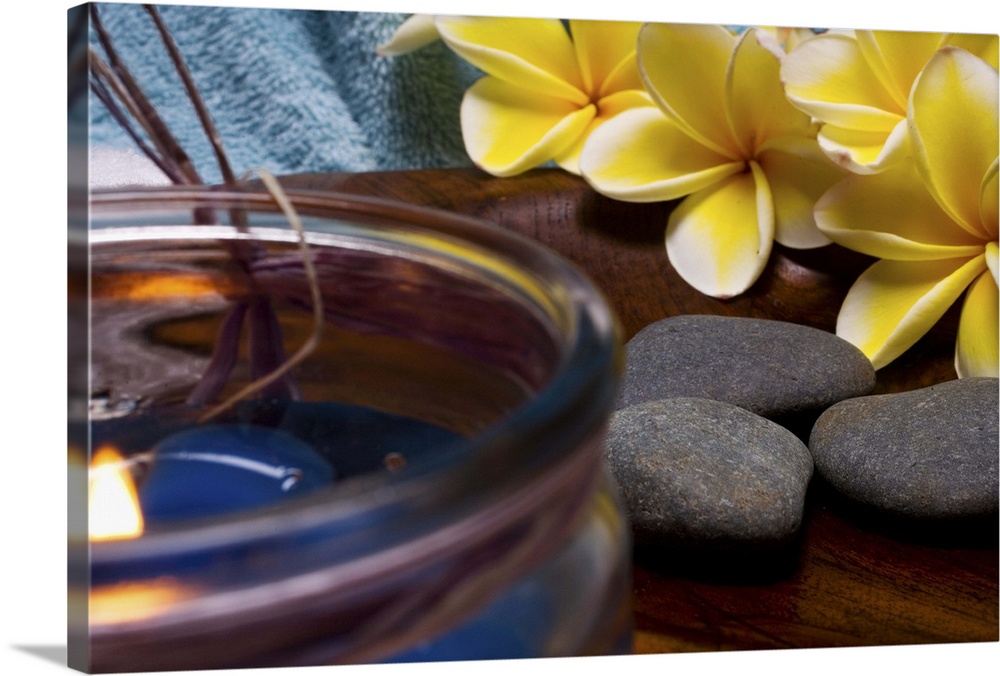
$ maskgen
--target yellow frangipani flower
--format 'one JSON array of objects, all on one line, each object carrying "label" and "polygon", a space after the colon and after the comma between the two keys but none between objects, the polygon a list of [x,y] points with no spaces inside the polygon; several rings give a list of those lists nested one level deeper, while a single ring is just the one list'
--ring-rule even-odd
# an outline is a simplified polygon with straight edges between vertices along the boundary
[{"label": "yellow frangipani flower", "polygon": [[571,173],[579,173],[578,162],[583,143],[593,130],[623,110],[652,105],[639,77],[635,60],[636,37],[641,24],[629,22],[570,20],[568,30],[560,20],[527,18],[424,16],[413,17],[402,25],[393,40],[379,48],[381,54],[397,54],[424,45],[439,37],[457,54],[487,74],[465,92],[460,112],[461,128],[467,152],[475,164],[495,176],[511,176],[553,160]]},{"label": "yellow frangipani flower", "polygon": [[812,210],[815,200],[844,175],[819,149],[811,119],[787,102],[778,76],[784,53],[772,34],[754,27],[739,37],[719,25],[647,24],[640,30],[637,56],[642,77],[657,106],[625,111],[599,128],[589,137],[580,159],[583,176],[602,194],[628,201],[660,201],[688,197],[671,212],[666,231],[666,251],[673,266],[688,283],[708,296],[729,297],[743,292],[758,279],[769,257],[773,241],[795,248],[814,248],[830,242],[815,225]]},{"label": "yellow frangipani flower", "polygon": [[998,147],[1000,143],[997,69],[963,49],[945,46],[932,57],[916,79],[909,98],[907,128],[914,159],[901,161],[878,175],[851,175],[830,189],[817,203],[815,213],[818,225],[834,242],[881,259],[864,272],[852,286],[839,312],[837,334],[858,346],[879,369],[892,361],[921,338],[965,291],[957,338],[955,365],[958,376],[998,376]]},{"label": "yellow frangipani flower", "polygon": [[990,35],[858,30],[849,32],[830,32],[802,42],[792,50],[782,65],[781,75],[789,101],[822,123],[818,138],[821,147],[834,160],[852,172],[865,174],[878,173],[909,154],[907,128],[907,108],[911,88],[918,74],[930,58],[942,47],[948,45],[959,46],[984,59],[996,69],[998,57],[998,36]]}]

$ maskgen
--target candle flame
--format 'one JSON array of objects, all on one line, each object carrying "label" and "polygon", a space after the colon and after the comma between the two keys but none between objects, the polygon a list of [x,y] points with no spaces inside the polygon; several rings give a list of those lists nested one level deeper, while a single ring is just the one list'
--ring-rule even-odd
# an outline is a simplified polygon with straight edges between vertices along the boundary
[{"label": "candle flame", "polygon": [[199,595],[199,590],[192,586],[183,585],[175,579],[167,577],[159,577],[155,579],[133,582],[125,582],[105,587],[91,587],[88,597],[88,618],[91,626],[133,623],[152,619],[168,613],[182,603],[190,599],[196,599]]},{"label": "candle flame", "polygon": [[203,275],[189,275],[175,274],[167,276],[154,276],[141,273],[120,275],[115,282],[114,293],[131,299],[153,299],[177,297],[187,298],[220,293],[220,286],[210,278]]},{"label": "candle flame", "polygon": [[105,446],[97,450],[93,457],[89,474],[89,537],[91,541],[98,541],[137,538],[143,533],[144,523],[134,482],[128,467],[121,455],[113,447]]}]

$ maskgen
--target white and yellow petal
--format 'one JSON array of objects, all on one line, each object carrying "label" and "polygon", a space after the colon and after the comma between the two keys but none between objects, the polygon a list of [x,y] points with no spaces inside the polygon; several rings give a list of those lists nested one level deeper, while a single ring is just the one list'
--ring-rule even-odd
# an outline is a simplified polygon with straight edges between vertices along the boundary
[{"label": "white and yellow petal", "polygon": [[663,201],[678,198],[706,188],[744,170],[745,162],[732,160],[709,149],[694,140],[663,114],[659,108],[648,106],[629,109],[601,125],[589,135],[580,156],[580,172],[596,190],[612,198],[637,202]]},{"label": "white and yellow petal", "polygon": [[819,145],[831,160],[853,173],[866,174],[878,173],[909,156],[910,152],[907,121],[901,118],[893,129],[886,131],[867,131],[840,128],[833,125],[824,125],[816,136]]},{"label": "white and yellow petal", "polygon": [[788,136],[812,137],[816,131],[810,117],[791,105],[784,93],[779,76],[780,63],[784,53],[775,38],[765,31],[751,28],[739,38],[726,73],[726,111],[729,123],[742,150],[742,154],[747,157],[755,155],[758,148],[772,139]]},{"label": "white and yellow petal", "polygon": [[581,172],[579,164],[583,148],[590,136],[598,127],[619,114],[630,109],[640,107],[649,107],[657,110],[648,94],[643,90],[628,89],[600,99],[597,103],[597,114],[591,121],[587,128],[569,148],[554,158],[555,162],[562,168],[571,173],[579,175]]},{"label": "white and yellow petal", "polygon": [[389,41],[380,45],[376,49],[376,53],[381,56],[394,56],[409,53],[439,40],[440,36],[436,27],[434,15],[426,14],[414,14],[405,20],[397,29]]},{"label": "white and yellow petal", "polygon": [[956,346],[955,368],[959,377],[998,377],[1000,373],[1000,360],[997,353],[1000,348],[1000,296],[994,274],[982,273],[972,284],[968,290],[963,304],[959,323]]},{"label": "white and yellow petal", "polygon": [[910,89],[917,76],[928,60],[944,43],[947,34],[933,32],[870,30],[856,30],[855,36],[862,53],[878,79],[895,101],[899,110],[906,110]]},{"label": "white and yellow petal", "polygon": [[954,259],[927,261],[905,261],[879,260],[861,274],[849,291],[839,313],[836,330],[837,335],[857,346],[869,358],[876,369],[883,367],[898,357],[922,337],[976,278],[986,270],[985,256],[981,255],[971,259]]},{"label": "white and yellow petal", "polygon": [[912,162],[902,162],[885,172],[872,176],[849,175],[835,185],[816,202],[814,213],[818,226],[830,239],[850,249],[881,258],[900,260],[933,260],[975,257],[983,251],[984,242],[956,225],[948,214],[944,213],[924,186]]},{"label": "white and yellow petal", "polygon": [[715,152],[735,158],[744,156],[730,129],[727,110],[726,74],[737,37],[719,25],[646,24],[639,33],[638,52],[639,68],[647,88],[655,101],[669,117],[690,135]]},{"label": "white and yellow petal", "polygon": [[844,171],[830,161],[821,151],[814,140],[802,137],[787,137],[770,142],[758,155],[759,163],[769,183],[774,203],[775,217],[775,239],[783,245],[798,249],[816,248],[831,242],[817,227],[813,212],[814,205],[825,192],[845,175]]},{"label": "white and yellow petal", "polygon": [[634,90],[648,93],[638,68],[637,56],[633,54],[632,56],[621,61],[606,77],[598,90],[597,95],[602,98],[621,91]]},{"label": "white and yellow petal", "polygon": [[953,33],[946,36],[945,43],[961,48],[982,59],[995,69],[1000,68],[1000,37],[996,34],[985,34]]},{"label": "white and yellow petal", "polygon": [[983,179],[996,159],[1000,136],[1000,116],[997,111],[1000,88],[997,71],[982,60],[961,49],[946,46],[931,58],[913,86],[908,119],[914,156],[928,188],[945,211],[969,232],[985,238],[994,236],[982,222],[981,207]]},{"label": "white and yellow petal", "polygon": [[788,98],[795,106],[824,123],[844,129],[889,132],[905,117],[905,107],[901,106],[884,87],[864,55],[856,39],[850,35],[839,33],[828,33],[803,42],[788,54],[781,65],[781,77]]},{"label": "white and yellow petal", "polygon": [[680,276],[689,284],[702,293],[719,298],[728,298],[744,292],[758,279],[766,264],[772,247],[774,232],[774,214],[770,190],[766,179],[756,163],[751,163],[752,171],[735,175],[716,185],[689,196],[671,213],[666,233],[666,247],[669,260]]},{"label": "white and yellow petal", "polygon": [[636,60],[637,37],[642,24],[637,22],[583,20],[570,20],[569,25],[585,91],[591,94],[591,98],[597,98],[628,89],[643,89]]},{"label": "white and yellow petal", "polygon": [[511,176],[535,167],[564,152],[583,134],[596,114],[596,106],[579,107],[562,99],[537,95],[493,77],[485,76],[467,90],[461,105],[460,116],[463,138],[467,153],[477,166],[496,176]]},{"label": "white and yellow petal", "polygon": [[492,76],[545,96],[565,99],[582,107],[590,103],[590,97],[585,91],[572,41],[562,23],[554,19],[491,17],[453,17],[437,16],[435,23],[438,32],[451,49],[472,64]]}]

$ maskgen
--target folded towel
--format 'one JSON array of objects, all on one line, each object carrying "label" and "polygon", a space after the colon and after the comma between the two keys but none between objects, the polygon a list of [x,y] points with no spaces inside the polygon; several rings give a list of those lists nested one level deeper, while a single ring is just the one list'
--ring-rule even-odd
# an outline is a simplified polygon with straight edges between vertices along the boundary
[{"label": "folded towel", "polygon": [[[461,139],[458,108],[465,89],[481,74],[438,42],[413,53],[396,57],[377,57],[375,47],[388,40],[406,15],[381,13],[168,5],[158,8],[187,63],[218,128],[235,173],[261,166],[275,173],[386,170],[471,165]],[[214,156],[148,15],[139,5],[98,3],[99,14],[122,56],[207,183],[221,180]],[[93,147],[132,148],[132,143],[91,93],[90,141]],[[90,43],[99,44],[92,30]]]}]

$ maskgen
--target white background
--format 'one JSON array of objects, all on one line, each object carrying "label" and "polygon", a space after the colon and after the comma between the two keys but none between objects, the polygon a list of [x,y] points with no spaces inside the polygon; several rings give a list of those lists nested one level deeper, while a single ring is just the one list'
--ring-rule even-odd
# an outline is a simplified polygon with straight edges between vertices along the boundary
[{"label": "white background", "polygon": [[[66,474],[64,449],[65,364],[65,63],[66,9],[76,3],[20,0],[6,5],[0,24],[3,72],[0,97],[3,137],[0,192],[7,214],[0,226],[3,283],[2,360],[4,443],[0,444],[0,524],[0,612],[2,616],[0,671],[14,676],[65,673],[65,554]],[[614,0],[603,4],[589,0],[484,0],[480,3],[436,0],[300,1],[277,0],[236,2],[191,0],[188,4],[441,13],[467,13],[742,24],[998,32],[996,3],[979,0],[896,3],[894,11],[875,8],[891,4],[871,0],[820,2],[677,0]],[[835,649],[689,655],[637,656],[624,658],[465,664],[219,671],[210,674],[287,674],[326,673],[344,675],[507,673],[510,669],[593,675],[623,669],[638,673],[732,673],[737,671],[823,674],[859,670],[863,674],[898,668],[903,673],[940,673],[998,663],[998,643],[989,644],[861,649]]]}]

